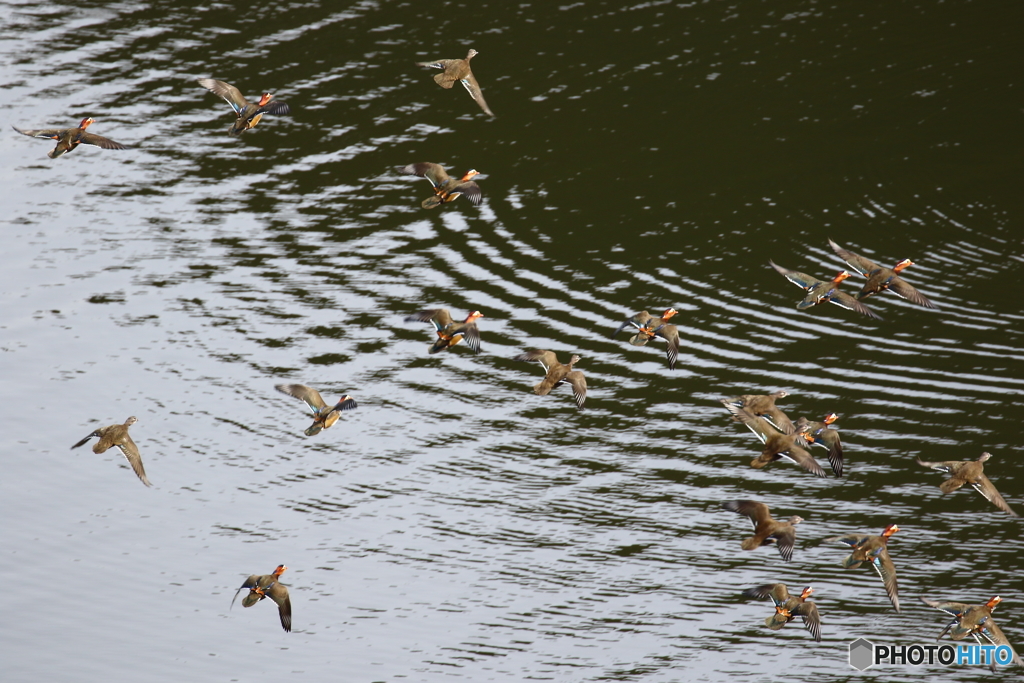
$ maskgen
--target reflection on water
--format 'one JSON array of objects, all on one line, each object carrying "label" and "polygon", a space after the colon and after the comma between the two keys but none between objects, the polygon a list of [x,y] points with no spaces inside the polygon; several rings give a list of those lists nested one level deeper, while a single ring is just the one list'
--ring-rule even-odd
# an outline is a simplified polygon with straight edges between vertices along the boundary
[{"label": "reflection on water", "polygon": [[[970,490],[941,496],[938,477],[913,461],[994,457],[985,470],[1012,505],[1020,503],[1021,311],[1012,298],[1024,252],[1014,229],[1019,201],[1009,23],[968,3],[886,6],[879,14],[796,1],[762,7],[707,4],[444,5],[364,2],[330,10],[297,3],[264,7],[7,3],[0,55],[12,126],[66,127],[91,114],[103,134],[135,148],[121,153],[85,147],[51,162],[47,144],[8,132],[4,167],[3,397],[14,429],[2,491],[10,524],[4,568],[17,625],[2,634],[10,681],[61,679],[72,665],[83,679],[165,680],[170,672],[200,680],[249,680],[300,672],[322,678],[343,666],[353,680],[433,679],[682,680],[687,674],[760,680],[797,665],[806,681],[846,677],[847,642],[859,637],[923,643],[941,631],[943,617],[917,598],[981,601],[1001,593],[1000,621],[1012,642],[1024,642],[1014,596],[1022,593],[1019,524]],[[758,442],[722,409],[716,398],[782,388],[790,417],[840,414],[848,476],[818,480],[789,463],[751,470]],[[799,291],[769,267],[768,260],[823,278],[842,268],[827,239],[886,265],[912,257],[906,279],[940,306],[930,311],[884,293],[869,300],[881,324],[831,306],[796,312]],[[896,615],[870,569],[842,570],[843,549],[822,539],[853,531],[877,533],[892,520],[902,528],[891,544],[905,610]],[[741,598],[742,589],[772,581],[814,586],[824,637],[819,646],[796,623],[776,634],[762,627],[767,605]],[[802,515],[793,563],[783,564],[774,550],[739,551],[747,523],[718,505],[734,498],[759,498],[781,516]],[[427,186],[393,170],[420,160],[479,170],[484,202],[420,210]],[[250,96],[268,89],[293,109],[234,139],[225,105],[194,82],[206,76],[226,80]],[[480,356],[463,347],[429,356],[430,328],[403,319],[426,307],[484,311]],[[578,355],[588,383],[587,411],[577,411],[567,387],[536,397],[537,366],[510,360],[528,347]],[[638,348],[608,336],[632,312],[676,307],[681,344],[678,368],[668,371],[661,342]],[[472,65],[499,117],[491,121],[465,94],[442,91],[415,62],[472,48],[480,50]],[[240,581],[286,563],[296,631],[281,633],[272,604],[227,610]],[[155,490],[140,486],[119,453],[67,449],[87,429],[128,416]],[[283,381],[315,385],[328,400],[348,392],[360,403],[328,431],[307,440],[304,408],[272,388]],[[885,678],[908,681],[914,671],[891,668]]]}]

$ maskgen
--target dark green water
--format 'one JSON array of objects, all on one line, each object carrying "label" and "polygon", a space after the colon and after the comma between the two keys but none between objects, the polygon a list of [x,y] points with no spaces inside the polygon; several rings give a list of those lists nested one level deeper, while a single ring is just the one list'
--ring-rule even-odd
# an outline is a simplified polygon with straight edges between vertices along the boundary
[{"label": "dark green water", "polygon": [[[994,455],[986,470],[1012,506],[1024,508],[1022,329],[1022,70],[1018,46],[1022,12],[1016,2],[778,3],[402,3],[223,5],[0,2],[0,77],[8,127],[65,127],[91,114],[95,132],[134,147],[126,152],[84,147],[52,162],[49,143],[8,132],[0,139],[4,249],[0,251],[0,368],[9,435],[0,495],[7,520],[1,576],[9,588],[0,648],[5,680],[207,681],[592,680],[801,680],[962,680],[984,669],[849,668],[848,643],[859,637],[902,644],[931,642],[946,622],[919,597],[980,602],[1001,594],[997,618],[1013,643],[1024,642],[1021,524],[969,490],[940,496],[941,476],[914,463]],[[789,416],[839,414],[848,476],[819,480],[789,463],[751,470],[758,443],[715,399],[783,388]],[[905,277],[940,307],[929,311],[886,293],[867,300],[883,323],[831,306],[796,312],[800,291],[772,270],[767,260],[823,278],[843,268],[827,239],[888,265],[913,258]],[[841,569],[844,549],[823,539],[851,531],[878,532],[891,521],[902,527],[891,543],[904,611],[896,615],[873,571]],[[824,628],[819,645],[795,622],[777,634],[762,626],[770,606],[741,598],[742,589],[773,581],[814,586]],[[748,524],[718,503],[756,497],[782,516],[802,515],[792,564],[770,548],[740,551]],[[482,311],[483,353],[427,355],[430,327],[402,322],[414,310]],[[480,171],[484,202],[421,210],[430,186],[393,169],[420,160]],[[540,368],[510,358],[536,347],[578,354],[590,388],[585,412],[577,412],[566,387],[535,397]],[[644,349],[607,337],[633,311],[679,309],[680,365],[670,373],[659,341]],[[293,109],[235,140],[228,107],[194,80],[221,78],[253,97],[268,89]],[[272,604],[227,610],[241,580],[285,562],[294,605],[294,632],[280,632]],[[273,391],[275,382],[302,382],[360,402],[334,428],[308,440],[302,404]],[[129,417],[154,489],[142,487],[117,453],[67,449],[93,428]],[[415,61],[462,57],[470,46],[493,121],[459,88],[443,91]]]}]

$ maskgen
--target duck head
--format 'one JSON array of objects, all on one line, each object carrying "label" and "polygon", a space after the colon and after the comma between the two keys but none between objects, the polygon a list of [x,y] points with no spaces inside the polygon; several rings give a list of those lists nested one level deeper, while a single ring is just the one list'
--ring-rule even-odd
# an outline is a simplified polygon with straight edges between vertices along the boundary
[{"label": "duck head", "polygon": [[833,283],[838,284],[851,276],[848,271],[845,270],[838,273],[833,279]]},{"label": "duck head", "polygon": [[898,273],[904,269],[910,266],[915,265],[910,259],[903,259],[893,267],[893,270]]},{"label": "duck head", "polygon": [[96,120],[91,117],[85,117],[80,123],[79,128],[84,129],[88,128]]},{"label": "duck head", "polygon": [[984,606],[991,610],[995,608],[1003,599],[998,595],[991,598]]},{"label": "duck head", "polygon": [[465,59],[468,61],[478,54],[477,50],[470,48]]},{"label": "duck head", "polygon": [[662,320],[667,320],[678,313],[674,308],[669,308],[665,310],[662,316]]},{"label": "duck head", "polygon": [[814,591],[812,587],[809,586],[804,588],[800,596],[801,599],[805,599],[812,595]]},{"label": "duck head", "polygon": [[258,107],[263,107],[273,99],[273,95],[268,92],[263,92],[258,103]]},{"label": "duck head", "polygon": [[830,425],[838,419],[838,415],[834,413],[830,413],[824,417],[823,421],[826,425]]},{"label": "duck head", "polygon": [[128,427],[136,423],[138,420],[136,417],[132,416],[125,421],[124,426]]},{"label": "duck head", "polygon": [[893,523],[888,525],[883,531],[881,535],[884,538],[888,538],[895,533],[899,531],[899,528],[897,524]]},{"label": "duck head", "polygon": [[282,564],[277,567],[273,573],[274,577],[280,577],[284,572],[289,568],[283,564]]},{"label": "duck head", "polygon": [[977,462],[979,462],[983,463],[987,461],[992,457],[990,453],[984,452],[983,452],[979,458],[978,457]]},{"label": "duck head", "polygon": [[474,169],[469,169],[461,179],[462,183],[470,180],[474,177],[481,174]]},{"label": "duck head", "polygon": [[480,318],[485,317],[481,312],[477,311],[473,311],[466,317],[465,323],[470,323]]}]

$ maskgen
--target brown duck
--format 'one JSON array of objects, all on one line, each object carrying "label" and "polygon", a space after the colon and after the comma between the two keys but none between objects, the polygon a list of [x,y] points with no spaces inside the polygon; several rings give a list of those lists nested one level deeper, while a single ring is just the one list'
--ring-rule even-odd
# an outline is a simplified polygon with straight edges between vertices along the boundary
[{"label": "brown duck", "polygon": [[286,633],[291,631],[292,617],[292,612],[289,594],[287,587],[279,582],[280,575],[288,569],[283,563],[277,567],[271,575],[250,575],[236,592],[231,604],[232,608],[237,594],[247,587],[250,591],[243,599],[242,606],[248,608],[269,596],[278,606],[281,624]]},{"label": "brown duck", "polygon": [[731,411],[730,405],[746,409],[750,413],[763,417],[778,430],[788,434],[795,434],[795,428],[793,423],[784,412],[775,405],[775,401],[788,396],[788,392],[780,390],[767,395],[744,395],[729,399],[719,399]]},{"label": "brown duck", "polygon": [[357,404],[352,397],[346,394],[342,396],[335,405],[328,405],[317,390],[302,384],[279,384],[274,387],[281,392],[303,401],[314,415],[314,422],[304,433],[308,436],[314,436],[324,429],[328,429],[336,423],[340,417],[340,412],[357,408]]},{"label": "brown duck", "polygon": [[429,162],[421,162],[398,168],[401,173],[425,178],[432,183],[435,195],[424,200],[421,204],[421,208],[430,209],[451,202],[463,195],[474,205],[479,205],[482,200],[482,193],[476,182],[471,179],[480,174],[475,169],[470,169],[458,180],[449,177],[444,168],[438,164]]},{"label": "brown duck", "polygon": [[838,430],[829,428],[838,418],[837,414],[831,413],[823,417],[823,421],[811,421],[803,416],[793,424],[797,431],[805,431],[813,438],[813,443],[826,449],[828,453],[828,460],[836,477],[842,477],[844,463],[842,446]]},{"label": "brown duck", "polygon": [[763,419],[744,409],[723,400],[723,405],[733,413],[733,419],[746,425],[764,444],[764,448],[760,456],[751,461],[751,467],[760,469],[777,460],[785,458],[799,465],[816,476],[825,477],[826,473],[805,448],[811,441],[810,436],[804,431],[787,434],[775,430]]},{"label": "brown duck", "polygon": [[544,350],[531,350],[517,356],[512,360],[521,361],[538,361],[546,371],[546,376],[541,382],[534,386],[534,392],[541,396],[549,394],[554,387],[566,382],[571,386],[575,402],[580,410],[583,410],[587,389],[586,381],[583,372],[572,368],[580,360],[580,356],[574,354],[567,365],[560,363],[553,352]]},{"label": "brown duck", "polygon": [[998,508],[1014,516],[1019,516],[1008,504],[983,471],[985,462],[992,458],[991,454],[985,452],[975,461],[924,462],[917,458],[917,464],[940,471],[950,473],[951,477],[943,482],[939,487],[943,494],[950,493],[969,483],[972,487]]},{"label": "brown duck", "polygon": [[841,542],[853,548],[853,552],[843,560],[843,568],[851,569],[859,567],[862,562],[868,562],[876,571],[882,580],[889,598],[896,611],[900,612],[896,571],[887,549],[888,540],[895,533],[899,531],[899,527],[895,524],[889,524],[879,536],[854,534],[831,538],[826,540]]},{"label": "brown duck", "polygon": [[417,62],[418,66],[441,69],[442,73],[435,75],[434,79],[442,88],[449,89],[457,82],[461,83],[485,113],[492,117],[496,116],[488,107],[483,97],[481,89],[470,67],[469,61],[479,53],[474,49],[470,49],[465,59],[442,59],[424,62]]},{"label": "brown duck", "polygon": [[429,322],[434,325],[438,339],[433,343],[428,352],[434,354],[457,345],[463,341],[476,353],[480,353],[480,333],[475,321],[485,315],[478,311],[470,312],[464,322],[454,322],[448,309],[428,309],[413,314],[405,318],[405,322]]},{"label": "brown duck", "polygon": [[806,586],[798,597],[790,595],[784,583],[763,585],[743,591],[743,596],[760,599],[770,598],[775,606],[775,613],[764,621],[771,630],[779,630],[798,615],[802,617],[805,629],[809,631],[818,643],[821,639],[821,626],[820,617],[815,603],[806,599],[813,593],[812,587]]},{"label": "brown duck", "polygon": [[632,345],[643,346],[654,337],[659,337],[667,341],[666,354],[669,369],[673,371],[677,362],[680,342],[677,326],[668,323],[667,321],[678,313],[674,308],[667,308],[661,317],[655,317],[646,310],[638,313],[626,320],[612,333],[611,338],[613,338],[626,327],[632,325],[637,331],[629,340]]},{"label": "brown duck", "polygon": [[[1010,643],[992,617],[992,612],[1002,600],[1000,596],[995,596],[983,605],[971,605],[959,602],[922,600],[925,604],[950,614],[954,617],[935,640],[940,640],[948,631],[952,640],[959,641],[971,636],[980,644],[983,638],[992,645],[1007,645],[1010,649],[1012,663],[1024,667],[1024,661],[1019,657]],[[989,662],[992,670],[996,670],[996,663],[994,659]]]},{"label": "brown duck", "polygon": [[800,310],[805,310],[813,306],[825,303],[831,303],[881,321],[881,318],[862,303],[849,294],[839,291],[840,283],[850,277],[850,273],[844,270],[839,273],[830,281],[823,281],[793,270],[789,270],[778,265],[770,260],[770,265],[791,282],[803,288],[806,292],[806,296],[796,307]]},{"label": "brown duck", "polygon": [[285,102],[277,101],[272,101],[273,95],[268,92],[263,93],[258,102],[254,103],[247,101],[238,88],[219,80],[204,78],[197,81],[200,85],[221,97],[230,105],[236,115],[236,119],[228,131],[232,135],[239,135],[245,131],[254,128],[260,121],[265,114],[282,115],[290,113],[290,108]]},{"label": "brown duck", "polygon": [[72,449],[82,446],[91,438],[98,436],[99,440],[93,447],[93,452],[99,454],[103,453],[113,446],[117,446],[125,457],[140,480],[147,486],[152,486],[146,475],[138,448],[128,433],[128,428],[137,422],[137,418],[133,416],[127,419],[124,424],[116,424],[97,429],[71,447]]},{"label": "brown duck", "polygon": [[750,500],[735,500],[723,502],[720,507],[748,517],[752,522],[754,529],[754,535],[744,540],[741,545],[742,550],[753,550],[759,547],[775,543],[783,559],[787,562],[791,561],[794,549],[796,532],[795,526],[804,520],[800,517],[795,515],[784,521],[775,520],[770,513],[769,507],[762,503]]},{"label": "brown duck", "polygon": [[902,298],[922,306],[930,308],[937,308],[931,301],[898,275],[902,270],[915,264],[909,259],[905,259],[899,262],[891,269],[882,267],[859,255],[844,249],[830,239],[829,242],[835,253],[859,273],[867,277],[867,281],[857,299],[863,299],[874,294],[888,289]]},{"label": "brown duck", "polygon": [[80,122],[79,127],[67,129],[41,129],[23,130],[12,126],[17,132],[31,137],[57,140],[57,145],[48,155],[51,159],[55,159],[73,150],[81,144],[93,145],[105,149],[114,149],[118,150],[127,149],[126,146],[99,135],[86,132],[86,129],[96,120],[90,117],[86,117]]}]

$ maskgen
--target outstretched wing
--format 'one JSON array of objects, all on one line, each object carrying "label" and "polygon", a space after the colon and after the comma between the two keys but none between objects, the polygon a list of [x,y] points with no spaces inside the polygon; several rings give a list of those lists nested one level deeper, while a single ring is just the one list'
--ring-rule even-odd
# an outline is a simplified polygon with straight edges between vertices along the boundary
[{"label": "outstretched wing", "polygon": [[583,372],[578,370],[573,370],[567,374],[564,380],[571,386],[575,402],[579,410],[583,410],[587,392],[587,387],[585,378]]},{"label": "outstretched wing", "polygon": [[837,255],[861,275],[865,275],[869,272],[881,268],[878,265],[866,258],[842,248],[837,244],[833,240],[829,239],[829,243]]},{"label": "outstretched wing", "polygon": [[279,384],[274,387],[281,392],[303,401],[314,415],[319,414],[320,410],[327,405],[318,391],[310,387],[299,384]]},{"label": "outstretched wing", "polygon": [[439,164],[427,162],[422,162],[408,165],[399,169],[401,173],[425,178],[430,181],[435,188],[445,184],[450,179],[444,168]]},{"label": "outstretched wing", "polygon": [[199,84],[225,100],[237,114],[249,103],[237,88],[222,81],[204,78],[196,80]]},{"label": "outstretched wing", "polygon": [[861,302],[852,296],[843,292],[835,291],[829,299],[831,303],[856,312],[876,320],[882,320],[882,318]]},{"label": "outstretched wing", "polygon": [[48,139],[59,139],[60,137],[67,129],[35,129],[25,130],[12,126],[16,131],[24,135],[32,137]]},{"label": "outstretched wing", "polygon": [[895,276],[889,284],[889,289],[902,298],[925,307],[934,309],[938,307],[915,288],[908,283],[899,276]]},{"label": "outstretched wing", "polygon": [[555,354],[551,351],[534,349],[516,356],[512,360],[521,361],[538,361],[542,366],[546,372],[555,364],[558,362]]},{"label": "outstretched wing", "polygon": [[784,268],[776,264],[770,259],[770,265],[777,271],[785,277],[791,282],[799,286],[805,290],[808,290],[822,281],[802,273]]},{"label": "outstretched wing", "polygon": [[870,562],[883,581],[887,594],[896,611],[900,612],[897,581],[895,567],[886,548],[879,548],[878,554]]},{"label": "outstretched wing", "polygon": [[450,325],[453,321],[448,309],[430,309],[417,312],[405,318],[405,322],[431,322],[437,331],[441,331]]},{"label": "outstretched wing", "polygon": [[973,487],[990,502],[1000,509],[1014,516],[1019,516],[1016,512],[1012,510],[1008,504],[986,475],[981,474],[976,481],[972,482]]},{"label": "outstretched wing", "polygon": [[89,133],[85,133],[80,136],[79,141],[84,144],[93,145],[105,149],[113,149],[120,150],[127,149],[127,147],[121,144],[102,136]]},{"label": "outstretched wing", "polygon": [[792,614],[802,616],[805,628],[809,631],[817,642],[821,642],[821,622],[817,607],[814,602],[805,601],[792,610]]},{"label": "outstretched wing", "polygon": [[463,78],[460,81],[472,97],[478,104],[485,113],[492,117],[497,117],[489,108],[484,99],[479,84],[471,71]]},{"label": "outstretched wing", "polygon": [[125,434],[124,443],[118,444],[118,447],[129,463],[135,473],[142,482],[147,486],[152,486],[146,475],[138,448],[129,435]]}]

